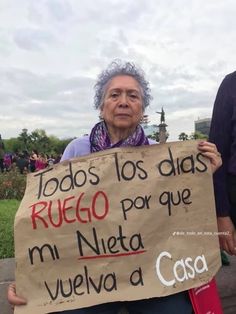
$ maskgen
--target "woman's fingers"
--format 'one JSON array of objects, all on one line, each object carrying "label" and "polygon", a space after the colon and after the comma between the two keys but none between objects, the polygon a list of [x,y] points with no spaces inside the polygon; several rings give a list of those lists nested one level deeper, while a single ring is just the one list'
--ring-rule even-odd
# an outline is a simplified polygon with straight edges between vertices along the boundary
[{"label": "woman's fingers", "polygon": [[217,220],[219,235],[220,244],[221,248],[231,255],[236,255],[236,231],[232,222],[231,218],[228,216],[224,217],[218,217]]},{"label": "woman's fingers", "polygon": [[214,173],[222,164],[221,154],[218,151],[215,144],[208,142],[204,141],[198,143],[198,148],[205,157],[209,158],[212,168],[212,172]]},{"label": "woman's fingers", "polygon": [[8,289],[8,293],[7,295],[9,303],[14,306],[17,305],[24,305],[28,302],[25,299],[16,295],[16,290],[15,283],[13,283],[9,285]]}]

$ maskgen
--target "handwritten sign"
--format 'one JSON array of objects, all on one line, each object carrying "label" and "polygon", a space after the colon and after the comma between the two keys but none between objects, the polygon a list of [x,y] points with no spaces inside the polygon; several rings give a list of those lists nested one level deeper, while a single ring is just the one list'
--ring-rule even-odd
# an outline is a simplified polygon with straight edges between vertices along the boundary
[{"label": "handwritten sign", "polygon": [[25,195],[15,218],[15,244],[17,293],[28,299],[28,305],[16,308],[16,313],[45,313],[85,307],[97,304],[121,300],[132,300],[170,295],[208,282],[216,273],[220,266],[220,262],[211,172],[208,160],[199,152],[195,140],[161,145],[154,145],[135,148],[118,148],[63,162],[45,170],[29,175]]}]

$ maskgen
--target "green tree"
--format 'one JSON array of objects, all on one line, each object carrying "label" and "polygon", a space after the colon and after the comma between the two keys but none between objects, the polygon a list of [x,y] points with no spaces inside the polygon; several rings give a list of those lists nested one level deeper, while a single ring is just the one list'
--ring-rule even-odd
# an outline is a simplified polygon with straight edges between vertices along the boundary
[{"label": "green tree", "polygon": [[191,133],[190,138],[190,139],[194,140],[198,139],[202,139],[207,140],[208,138],[208,136],[198,131]]},{"label": "green tree", "polygon": [[5,151],[8,152],[13,152],[22,151],[22,142],[17,138],[12,138],[4,140],[5,144]]},{"label": "green tree", "polygon": [[147,137],[156,141],[157,142],[159,142],[159,132],[153,132],[153,133],[147,136]]},{"label": "green tree", "polygon": [[60,139],[55,136],[51,135],[52,136],[49,136],[50,149],[47,153],[50,155],[57,155],[62,154],[65,148],[72,139],[73,138],[65,139]]},{"label": "green tree", "polygon": [[32,131],[30,135],[31,149],[37,149],[37,151],[46,153],[47,152],[50,150],[50,141],[48,136],[47,135],[45,130],[41,129],[34,129],[36,130]]},{"label": "green tree", "polygon": [[22,129],[21,133],[19,134],[17,138],[12,138],[4,140],[5,146],[5,150],[8,152],[21,152],[25,150],[29,152],[35,149],[39,152],[50,155],[58,155],[62,153],[68,144],[73,138],[61,139],[53,135],[48,136],[45,130],[41,129],[35,129],[29,134],[27,129]]},{"label": "green tree", "polygon": [[56,153],[59,154],[63,153],[66,147],[69,143],[70,142],[74,139],[72,138],[66,138],[68,139],[64,139],[60,140],[60,141],[57,146],[55,150]]},{"label": "green tree", "polygon": [[29,149],[30,139],[30,135],[28,133],[28,129],[25,128],[21,130],[23,131],[19,134],[18,139],[22,145],[21,146],[21,150],[27,150]]},{"label": "green tree", "polygon": [[183,132],[179,134],[178,139],[184,141],[189,139],[188,133],[187,135],[185,132]]}]

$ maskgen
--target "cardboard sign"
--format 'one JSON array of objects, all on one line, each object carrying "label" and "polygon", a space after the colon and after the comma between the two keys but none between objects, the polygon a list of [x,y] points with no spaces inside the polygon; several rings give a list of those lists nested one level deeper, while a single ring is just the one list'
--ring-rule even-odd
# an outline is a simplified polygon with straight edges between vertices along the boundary
[{"label": "cardboard sign", "polygon": [[115,301],[140,299],[165,296],[195,287],[207,282],[215,275],[220,266],[220,262],[211,169],[209,162],[197,149],[197,141],[186,141],[166,144],[113,149],[66,161],[45,170],[28,175],[26,192],[15,219],[15,245],[17,294],[25,297],[28,301],[27,306],[16,308],[15,313],[34,314],[86,307],[97,304]]}]

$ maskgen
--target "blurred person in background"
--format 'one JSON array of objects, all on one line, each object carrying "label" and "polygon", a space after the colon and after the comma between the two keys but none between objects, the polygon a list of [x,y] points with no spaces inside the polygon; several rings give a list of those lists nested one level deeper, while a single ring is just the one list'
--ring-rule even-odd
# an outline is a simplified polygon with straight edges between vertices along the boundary
[{"label": "blurred person in background", "polygon": [[[236,175],[236,72],[233,72],[225,77],[219,87],[214,104],[209,140],[210,141],[216,144],[217,148],[221,154],[223,164],[221,168],[215,173],[213,178],[214,184],[217,217],[219,236],[221,249],[231,255],[236,255]],[[227,265],[229,262],[226,255],[222,254],[222,262]]]},{"label": "blurred person in background", "polygon": [[0,136],[0,169],[3,174],[4,170],[4,154],[5,148],[4,143],[1,137],[1,133]]}]

